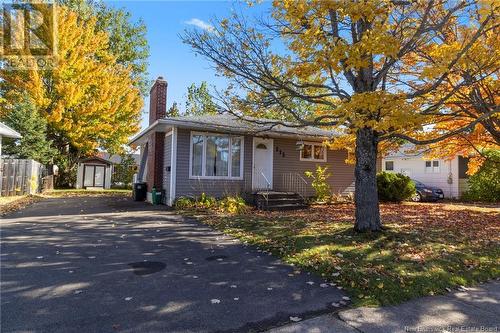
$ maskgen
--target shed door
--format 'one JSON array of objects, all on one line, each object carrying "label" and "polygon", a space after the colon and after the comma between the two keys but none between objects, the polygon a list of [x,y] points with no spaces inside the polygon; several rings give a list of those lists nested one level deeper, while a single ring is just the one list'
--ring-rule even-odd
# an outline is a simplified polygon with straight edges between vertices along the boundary
[{"label": "shed door", "polygon": [[84,182],[83,186],[86,187],[104,187],[105,177],[105,166],[97,165],[85,165],[84,174]]},{"label": "shed door", "polygon": [[94,187],[104,187],[104,179],[105,167],[103,166],[95,166],[94,185]]},{"label": "shed door", "polygon": [[84,182],[83,186],[86,187],[93,187],[94,185],[94,166],[86,165],[85,164],[84,175]]}]

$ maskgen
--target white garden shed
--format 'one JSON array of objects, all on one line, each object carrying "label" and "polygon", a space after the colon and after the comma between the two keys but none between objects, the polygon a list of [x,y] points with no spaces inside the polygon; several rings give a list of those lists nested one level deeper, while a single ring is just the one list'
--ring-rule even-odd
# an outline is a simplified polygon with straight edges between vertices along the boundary
[{"label": "white garden shed", "polygon": [[93,189],[109,189],[111,186],[111,178],[113,171],[113,164],[111,161],[98,157],[91,157],[80,160],[78,165],[77,176],[76,188]]}]

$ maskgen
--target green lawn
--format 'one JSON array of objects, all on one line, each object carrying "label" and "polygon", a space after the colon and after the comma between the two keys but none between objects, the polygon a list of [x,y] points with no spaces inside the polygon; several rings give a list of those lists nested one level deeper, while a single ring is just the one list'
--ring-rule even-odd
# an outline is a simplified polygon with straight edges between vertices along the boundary
[{"label": "green lawn", "polygon": [[387,230],[381,233],[359,234],[353,231],[354,208],[352,204],[313,207],[306,210],[294,212],[262,212],[252,211],[244,215],[228,216],[199,212],[195,213],[201,221],[215,228],[269,251],[295,266],[318,273],[328,281],[344,288],[352,297],[355,306],[375,306],[399,303],[414,297],[444,293],[449,288],[472,285],[477,282],[500,276],[500,213],[498,208],[439,204],[409,204],[381,204],[381,214]]}]

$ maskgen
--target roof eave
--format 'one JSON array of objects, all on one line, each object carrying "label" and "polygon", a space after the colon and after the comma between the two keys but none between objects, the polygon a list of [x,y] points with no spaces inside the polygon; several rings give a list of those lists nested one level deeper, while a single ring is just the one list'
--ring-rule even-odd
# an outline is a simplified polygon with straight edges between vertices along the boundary
[{"label": "roof eave", "polygon": [[315,135],[304,133],[290,133],[277,130],[256,130],[252,131],[232,126],[217,125],[187,121],[171,119],[161,119],[157,121],[158,123],[180,128],[200,130],[208,132],[212,131],[238,134],[256,136],[279,137],[298,139],[323,140],[333,139],[334,135],[329,136],[325,135]]}]

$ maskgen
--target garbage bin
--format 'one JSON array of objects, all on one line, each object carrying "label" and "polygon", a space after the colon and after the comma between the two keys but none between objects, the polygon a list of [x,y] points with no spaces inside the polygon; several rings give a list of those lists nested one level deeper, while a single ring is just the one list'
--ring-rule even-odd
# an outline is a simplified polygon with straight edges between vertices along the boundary
[{"label": "garbage bin", "polygon": [[147,189],[147,185],[145,182],[142,182],[138,183],[134,183],[133,186],[133,197],[134,201],[142,201],[146,200]]},{"label": "garbage bin", "polygon": [[161,203],[161,199],[162,195],[161,191],[157,191],[156,187],[153,187],[152,190],[152,203],[155,205],[157,205]]}]

